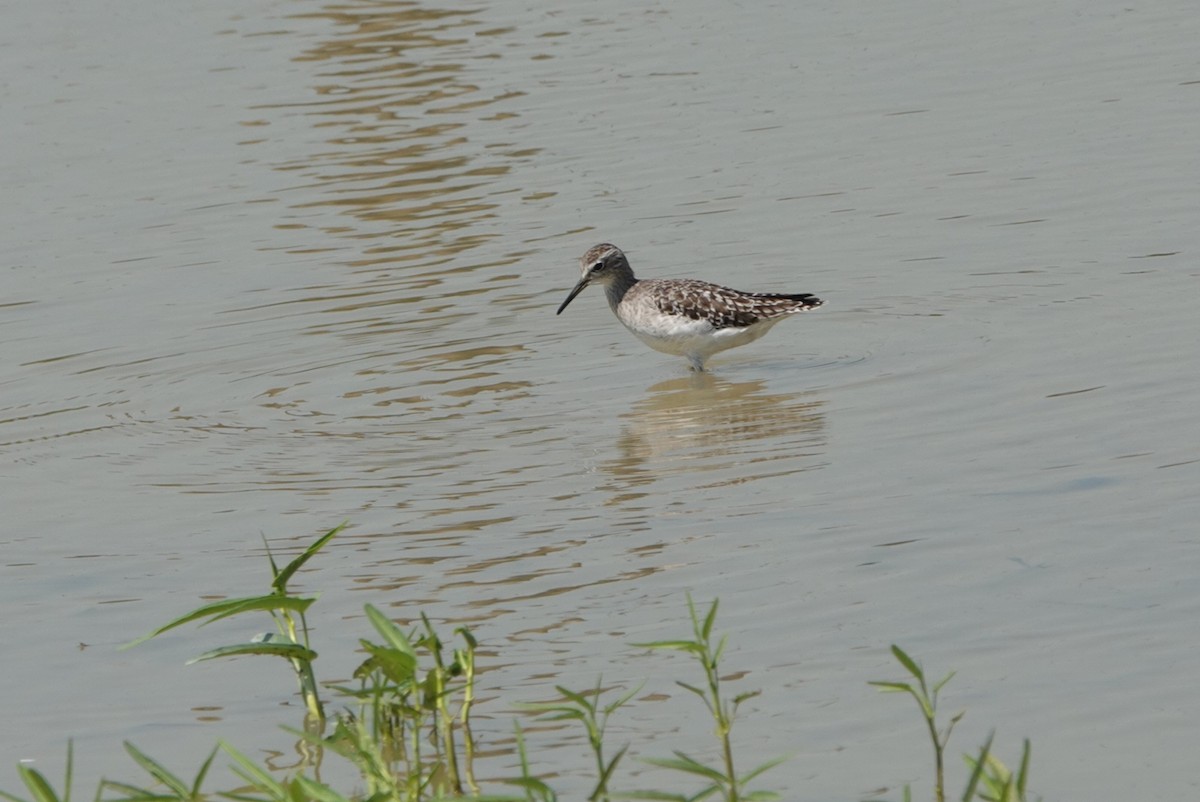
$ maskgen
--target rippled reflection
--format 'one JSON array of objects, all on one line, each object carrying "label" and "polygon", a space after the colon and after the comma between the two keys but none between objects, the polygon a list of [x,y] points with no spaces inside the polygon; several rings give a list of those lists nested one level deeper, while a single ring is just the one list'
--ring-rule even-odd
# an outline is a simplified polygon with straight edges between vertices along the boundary
[{"label": "rippled reflection", "polygon": [[[353,243],[337,256],[343,278],[333,285],[307,288],[281,305],[301,308],[302,333],[320,337],[333,334],[357,350],[331,349],[325,356],[361,366],[343,398],[369,401],[376,411],[353,414],[359,420],[392,406],[406,406],[410,412],[438,408],[431,396],[448,400],[520,395],[530,382],[501,372],[525,356],[518,332],[510,327],[486,333],[479,328],[497,314],[509,318],[514,307],[528,305],[531,294],[516,269],[523,249],[492,252],[482,247],[504,234],[498,211],[521,186],[514,169],[534,158],[539,148],[519,144],[513,128],[519,116],[513,101],[524,92],[496,84],[494,67],[511,29],[481,25],[479,10],[377,2],[354,2],[291,18],[327,22],[326,35],[295,58],[312,73],[314,97],[308,100],[258,106],[255,110],[282,125],[300,117],[312,128],[306,153],[284,160],[270,159],[275,169],[301,180],[279,193],[290,210],[284,229],[320,228],[320,238]],[[273,404],[300,406],[288,387],[274,388]],[[250,315],[275,314],[271,305],[241,310]],[[315,365],[303,364],[288,372],[308,373]],[[268,139],[247,144],[261,150]],[[315,368],[336,367],[325,360]]]},{"label": "rippled reflection", "polygon": [[372,252],[396,261],[444,256],[480,244],[481,236],[468,230],[472,222],[493,213],[498,204],[486,197],[496,177],[511,171],[511,160],[527,158],[538,151],[494,141],[476,141],[480,128],[465,129],[493,104],[522,95],[516,90],[485,95],[468,76],[467,62],[498,57],[488,43],[501,31],[481,31],[474,10],[433,8],[389,3],[361,3],[303,16],[325,18],[336,26],[337,35],[312,47],[296,60],[315,64],[317,101],[272,107],[275,111],[302,110],[318,129],[327,132],[327,149],[277,166],[320,183],[323,197],[298,206],[335,206],[368,221],[386,221],[388,229],[374,233],[398,241]]},{"label": "rippled reflection", "polygon": [[714,475],[698,484],[700,488],[713,488],[799,472],[819,466],[824,443],[823,400],[766,392],[765,381],[732,383],[707,373],[665,381],[650,388],[648,397],[636,403],[624,421],[617,445],[620,456],[605,463],[603,469],[614,477],[615,502],[628,499],[633,487],[657,484],[667,475],[689,473]]}]

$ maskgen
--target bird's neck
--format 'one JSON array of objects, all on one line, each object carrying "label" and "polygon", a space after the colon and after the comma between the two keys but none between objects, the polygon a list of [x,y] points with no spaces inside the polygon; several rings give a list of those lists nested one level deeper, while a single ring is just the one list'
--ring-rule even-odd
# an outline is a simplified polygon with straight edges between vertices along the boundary
[{"label": "bird's neck", "polygon": [[631,271],[624,271],[617,274],[612,282],[605,286],[605,293],[610,306],[614,312],[626,294],[638,281],[634,276]]}]

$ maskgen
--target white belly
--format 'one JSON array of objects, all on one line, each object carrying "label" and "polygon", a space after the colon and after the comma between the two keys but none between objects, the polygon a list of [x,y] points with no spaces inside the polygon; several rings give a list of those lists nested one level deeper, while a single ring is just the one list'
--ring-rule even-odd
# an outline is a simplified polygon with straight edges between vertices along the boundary
[{"label": "white belly", "polygon": [[664,316],[654,319],[643,319],[622,322],[631,332],[651,348],[667,354],[705,359],[715,353],[752,342],[763,336],[780,318],[758,322],[750,327],[714,329],[707,321],[671,316]]}]

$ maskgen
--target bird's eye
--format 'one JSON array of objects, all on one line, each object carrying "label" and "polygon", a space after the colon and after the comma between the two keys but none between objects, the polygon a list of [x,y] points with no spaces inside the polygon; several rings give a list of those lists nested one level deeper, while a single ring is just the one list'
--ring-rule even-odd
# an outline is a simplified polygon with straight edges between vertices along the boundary
[{"label": "bird's eye", "polygon": [[591,266],[590,271],[594,273],[594,272],[598,272],[603,269],[604,265],[603,261],[598,261]]}]

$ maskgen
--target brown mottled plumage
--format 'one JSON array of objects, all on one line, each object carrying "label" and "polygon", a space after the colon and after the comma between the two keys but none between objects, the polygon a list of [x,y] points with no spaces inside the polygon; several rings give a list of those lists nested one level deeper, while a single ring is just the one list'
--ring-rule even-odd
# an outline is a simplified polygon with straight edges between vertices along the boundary
[{"label": "brown mottled plumage", "polygon": [[790,315],[819,307],[824,301],[810,294],[747,293],[702,281],[689,279],[656,279],[640,280],[635,277],[624,253],[614,245],[603,243],[588,250],[580,260],[582,277],[558,309],[557,315],[586,287],[594,283],[604,287],[610,306],[622,324],[649,346],[662,352],[687,357],[695,370],[702,371],[704,362],[712,354],[751,342],[761,337],[776,323]]}]

